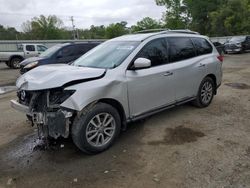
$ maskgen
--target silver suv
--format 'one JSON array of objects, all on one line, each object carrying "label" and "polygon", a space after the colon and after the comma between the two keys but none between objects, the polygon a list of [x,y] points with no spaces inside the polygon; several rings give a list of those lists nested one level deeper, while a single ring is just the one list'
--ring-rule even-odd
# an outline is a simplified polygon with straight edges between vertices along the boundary
[{"label": "silver suv", "polygon": [[207,107],[211,102],[221,83],[222,75],[222,58],[207,37],[187,30],[170,30],[160,32],[125,35],[108,41],[93,49],[75,61],[73,65],[50,65],[38,67],[22,75],[17,81],[18,93],[18,100],[11,100],[12,108],[25,112],[29,120],[38,127],[40,136],[58,138],[59,136],[66,137],[71,136],[76,146],[81,150],[88,153],[96,153],[104,151],[112,145],[122,129],[125,129],[128,122],[141,119],[166,109],[191,101],[198,107]]}]

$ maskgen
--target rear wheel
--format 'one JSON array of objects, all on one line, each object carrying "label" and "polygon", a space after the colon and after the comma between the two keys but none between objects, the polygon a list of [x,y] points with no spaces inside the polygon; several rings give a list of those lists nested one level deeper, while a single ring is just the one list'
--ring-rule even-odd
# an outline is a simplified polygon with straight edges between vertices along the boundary
[{"label": "rear wheel", "polygon": [[18,57],[15,57],[11,59],[9,65],[10,63],[10,67],[16,69],[20,68],[20,63],[22,60],[22,59]]},{"label": "rear wheel", "polygon": [[121,127],[121,122],[119,114],[115,108],[108,104],[104,103],[97,103],[94,107],[87,112],[82,114],[80,117],[76,117],[72,127],[72,137],[73,141],[77,147],[81,150],[86,153],[90,153],[92,154],[101,152],[109,148],[114,142],[117,136],[119,135]]},{"label": "rear wheel", "polygon": [[213,97],[214,97],[215,89],[215,84],[212,78],[208,77],[204,78],[200,85],[198,93],[196,98],[193,102],[194,105],[201,108],[209,106],[212,101]]}]

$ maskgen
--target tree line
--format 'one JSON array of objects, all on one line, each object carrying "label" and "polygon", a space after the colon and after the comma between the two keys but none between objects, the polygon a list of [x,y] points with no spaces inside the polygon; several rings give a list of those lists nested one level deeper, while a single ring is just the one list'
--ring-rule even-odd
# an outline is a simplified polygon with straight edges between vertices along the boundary
[{"label": "tree line", "polygon": [[198,0],[154,0],[158,6],[165,6],[166,10],[160,21],[149,17],[146,17],[139,21],[134,25],[128,28],[126,20],[116,23],[112,23],[107,26],[102,25],[98,26],[93,25],[86,29],[77,29],[73,32],[71,29],[64,27],[63,21],[55,15],[47,16],[42,15],[31,19],[22,24],[22,32],[17,31],[14,27],[5,27],[0,24],[0,40],[27,40],[70,39],[76,38],[81,39],[110,39],[118,36],[143,30],[164,28],[175,29],[188,29],[193,30],[205,35],[212,36],[217,36],[240,35],[249,34],[250,30],[250,0],[208,0],[204,1]]}]

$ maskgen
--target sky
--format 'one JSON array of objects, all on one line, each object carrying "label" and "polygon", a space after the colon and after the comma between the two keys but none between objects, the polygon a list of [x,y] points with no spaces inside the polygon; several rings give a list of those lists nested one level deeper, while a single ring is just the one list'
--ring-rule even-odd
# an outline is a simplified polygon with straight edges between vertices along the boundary
[{"label": "sky", "polygon": [[136,22],[147,16],[153,18],[157,19],[161,19],[162,15],[165,10],[165,8],[161,6],[157,6],[154,0],[0,0],[0,25],[11,27],[14,27],[21,32],[22,28],[21,26],[23,22],[31,19],[33,17],[38,16],[42,14],[47,16],[50,15],[56,15],[64,22],[64,26],[69,27],[72,25],[70,20],[70,16],[73,16],[75,21],[75,26],[78,28],[88,28],[92,25],[107,25],[111,23],[123,21],[127,21],[129,26],[136,24]]}]

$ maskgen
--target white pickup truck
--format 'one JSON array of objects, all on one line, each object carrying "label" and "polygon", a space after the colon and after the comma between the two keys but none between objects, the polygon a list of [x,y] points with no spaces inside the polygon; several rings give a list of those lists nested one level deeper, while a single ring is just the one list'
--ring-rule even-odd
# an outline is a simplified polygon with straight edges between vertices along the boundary
[{"label": "white pickup truck", "polygon": [[47,49],[47,47],[41,44],[17,44],[15,49],[7,50],[9,49],[2,50],[0,47],[0,62],[5,62],[8,67],[12,68],[16,69],[20,67],[20,62],[27,58],[37,56]]}]

